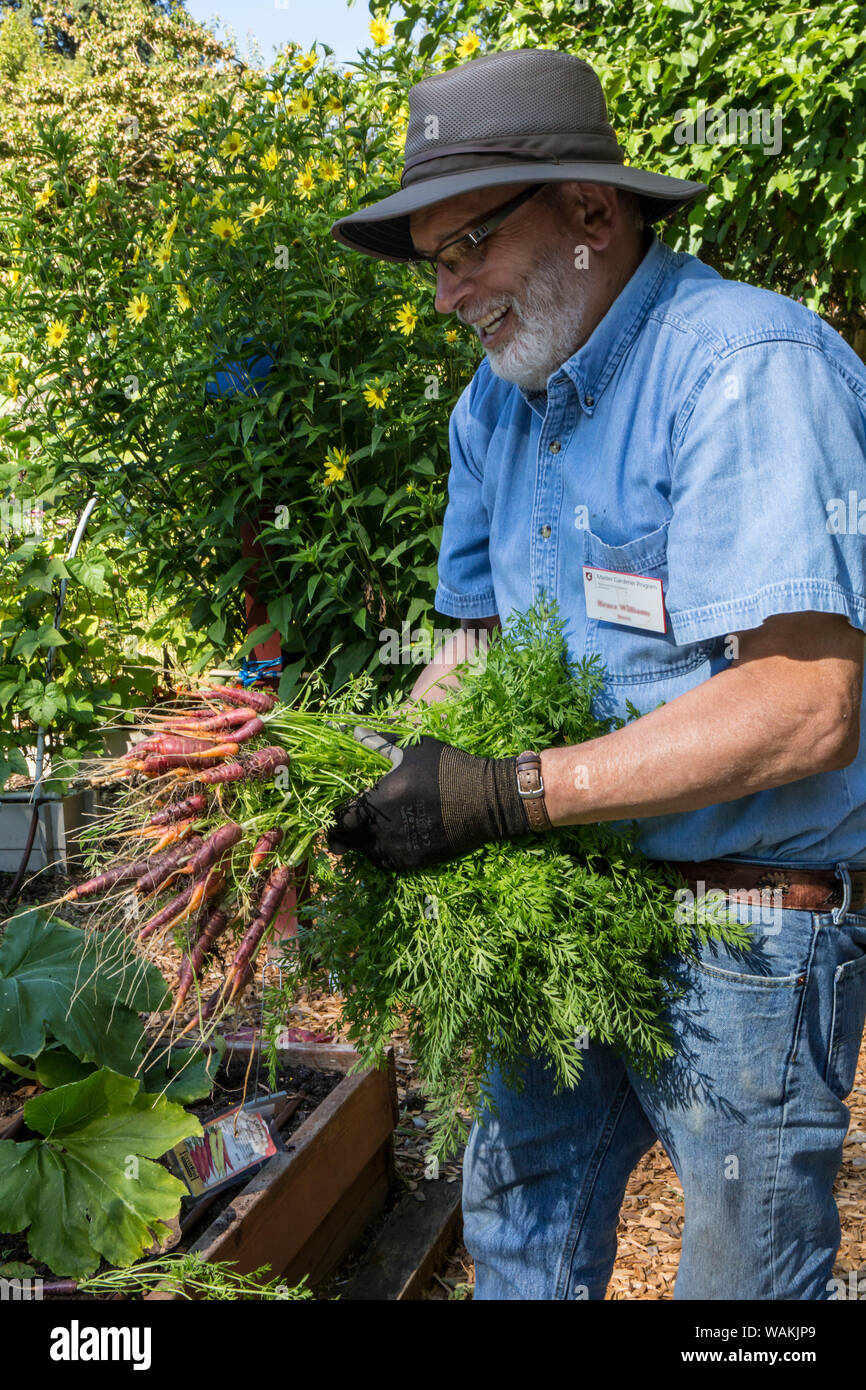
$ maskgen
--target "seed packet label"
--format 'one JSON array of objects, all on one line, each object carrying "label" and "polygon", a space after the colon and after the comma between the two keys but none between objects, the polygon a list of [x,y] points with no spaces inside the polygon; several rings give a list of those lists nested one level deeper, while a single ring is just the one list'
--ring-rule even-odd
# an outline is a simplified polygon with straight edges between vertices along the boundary
[{"label": "seed packet label", "polygon": [[176,1146],[171,1152],[175,1167],[193,1195],[203,1195],[251,1168],[256,1167],[278,1150],[265,1121],[257,1112],[240,1110],[231,1112],[207,1123],[202,1136],[189,1138]]},{"label": "seed packet label", "polygon": [[587,616],[599,620],[662,633],[667,632],[664,606],[662,580],[588,566],[584,566],[583,571]]}]

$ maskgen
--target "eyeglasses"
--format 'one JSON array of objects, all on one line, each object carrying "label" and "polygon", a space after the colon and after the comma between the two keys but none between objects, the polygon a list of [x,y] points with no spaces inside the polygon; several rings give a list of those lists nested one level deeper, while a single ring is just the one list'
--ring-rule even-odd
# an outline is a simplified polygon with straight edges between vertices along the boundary
[{"label": "eyeglasses", "polygon": [[441,264],[453,275],[463,278],[476,272],[487,257],[487,248],[485,243],[491,234],[516,210],[540,191],[546,184],[535,184],[489,213],[478,226],[445,243],[433,256],[415,256],[408,263],[413,274],[427,285],[437,284],[438,268]]}]

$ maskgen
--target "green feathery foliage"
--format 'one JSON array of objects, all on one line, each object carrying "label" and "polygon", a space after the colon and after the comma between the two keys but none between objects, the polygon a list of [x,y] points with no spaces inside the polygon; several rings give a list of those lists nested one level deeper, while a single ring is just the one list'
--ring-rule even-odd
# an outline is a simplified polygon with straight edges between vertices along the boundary
[{"label": "green feathery foliage", "polygon": [[[513,1086],[521,1086],[521,1058],[527,1054],[548,1058],[560,1088],[578,1084],[586,1041],[608,1043],[650,1075],[673,1050],[664,1018],[664,1004],[679,987],[672,968],[675,954],[692,954],[700,937],[712,933],[736,945],[745,941],[742,927],[706,916],[699,925],[679,920],[671,872],[634,852],[628,832],[618,825],[593,824],[563,828],[522,842],[490,845],[442,866],[396,876],[379,871],[359,854],[347,853],[337,862],[322,852],[315,859],[316,894],[302,913],[314,926],[303,934],[300,969],[312,979],[323,967],[345,994],[345,1021],[366,1064],[380,1062],[395,1028],[408,1024],[410,1046],[429,1091],[436,1153],[449,1154],[467,1133],[462,1111],[477,1116],[484,1102],[483,1074],[495,1062]],[[536,609],[493,636],[482,659],[464,666],[459,690],[436,705],[420,706],[414,736],[432,734],[480,756],[513,756],[525,748],[580,743],[609,731],[591,712],[604,678],[596,659],[575,664],[568,657],[561,620]]]}]

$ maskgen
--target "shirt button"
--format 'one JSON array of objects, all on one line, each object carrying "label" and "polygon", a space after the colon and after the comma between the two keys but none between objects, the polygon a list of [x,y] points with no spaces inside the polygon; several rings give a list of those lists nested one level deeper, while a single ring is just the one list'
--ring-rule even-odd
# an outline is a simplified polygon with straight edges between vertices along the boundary
[{"label": "shirt button", "polygon": [[587,407],[592,407],[594,404],[594,397],[588,394],[585,398],[585,403]]},{"label": "shirt button", "polygon": [[545,525],[540,528],[539,534],[542,538],[546,540],[550,537],[551,533],[551,529],[550,525]]},{"label": "shirt button", "polygon": [[560,451],[561,445],[560,441],[555,440],[550,443],[549,447],[549,451],[554,454],[556,454]]}]

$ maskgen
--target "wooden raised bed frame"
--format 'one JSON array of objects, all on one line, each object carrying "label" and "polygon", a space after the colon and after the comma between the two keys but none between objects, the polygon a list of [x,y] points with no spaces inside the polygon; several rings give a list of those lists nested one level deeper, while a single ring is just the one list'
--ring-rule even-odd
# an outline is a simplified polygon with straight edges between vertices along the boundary
[{"label": "wooden raised bed frame", "polygon": [[[388,1068],[347,1075],[288,1139],[289,1152],[275,1154],[238,1194],[190,1248],[208,1260],[233,1261],[238,1272],[247,1273],[265,1264],[271,1265],[271,1279],[280,1276],[290,1287],[306,1276],[313,1287],[334,1270],[373,1219],[382,1212],[393,1180],[393,1130],[399,1119],[393,1051],[388,1051]],[[280,1060],[328,1071],[347,1071],[359,1058],[350,1045],[287,1044],[279,1049]],[[155,1290],[147,1300],[171,1300],[173,1295]],[[229,1050],[249,1053],[250,1047],[236,1046]]]}]

